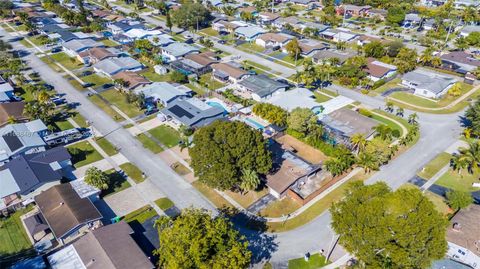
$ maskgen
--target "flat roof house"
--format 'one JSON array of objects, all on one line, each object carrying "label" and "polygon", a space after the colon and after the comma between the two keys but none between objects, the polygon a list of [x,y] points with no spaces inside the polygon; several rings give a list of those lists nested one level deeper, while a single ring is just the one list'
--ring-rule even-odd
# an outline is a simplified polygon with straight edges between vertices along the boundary
[{"label": "flat roof house", "polygon": [[211,106],[197,98],[189,98],[191,99],[179,100],[181,99],[171,101],[167,107],[161,110],[161,112],[167,119],[172,121],[175,125],[179,126],[184,125],[195,128],[205,126],[217,120],[223,119],[225,114],[225,110],[219,107],[215,106]]},{"label": "flat roof house", "polygon": [[248,76],[248,72],[238,67],[231,65],[227,63],[219,63],[215,64],[212,64],[213,76],[216,80],[218,80],[222,82],[227,82],[236,83],[246,76]]},{"label": "flat roof house", "polygon": [[7,162],[10,158],[20,154],[30,154],[44,151],[46,145],[41,136],[43,132],[48,130],[41,120],[36,120],[24,123],[10,124],[5,126],[0,129],[0,164]]},{"label": "flat roof house", "polygon": [[465,74],[473,71],[480,66],[480,61],[472,55],[467,53],[463,51],[453,51],[448,53],[447,53],[440,56],[442,63],[443,67],[461,74]]},{"label": "flat roof house", "polygon": [[265,75],[253,75],[244,79],[237,83],[239,90],[249,93],[254,100],[259,101],[264,101],[269,98],[273,96],[276,92],[284,92],[288,87],[288,85],[272,79]]},{"label": "flat roof house", "polygon": [[256,38],[255,43],[265,48],[276,47],[282,48],[284,46],[295,37],[292,36],[287,34],[279,33],[264,33],[266,34],[262,34]]},{"label": "flat roof house", "polygon": [[440,98],[448,92],[448,89],[452,87],[457,81],[456,79],[449,77],[444,76],[424,70],[418,69],[407,73],[403,75],[402,80],[402,85],[406,86],[414,90],[414,94],[420,96],[437,99]]},{"label": "flat roof house", "polygon": [[128,56],[128,53],[125,52],[115,48],[95,47],[87,50],[85,50],[79,53],[77,57],[79,61],[80,61],[85,64],[89,65],[90,64],[94,64],[98,62],[108,58],[117,57]]},{"label": "flat roof house", "polygon": [[261,27],[254,25],[247,25],[249,26],[241,27],[235,29],[235,35],[244,39],[247,41],[253,41],[260,35],[268,32],[267,30]]},{"label": "flat roof house", "polygon": [[0,190],[0,210],[12,205],[7,203],[5,198],[9,199],[14,195],[18,197],[20,195],[27,198],[38,193],[38,189],[46,184],[59,183],[64,175],[64,169],[68,169],[71,165],[70,159],[71,157],[67,150],[63,147],[56,147],[43,152],[25,155],[20,155],[16,156],[11,160],[0,167],[0,183],[2,187]]},{"label": "flat roof house", "polygon": [[327,132],[331,139],[335,140],[336,143],[343,144],[350,147],[350,139],[353,135],[357,134],[361,134],[367,139],[371,138],[375,132],[373,128],[380,124],[372,119],[362,115],[355,111],[350,109],[345,108],[341,108],[330,113],[322,117],[320,117],[320,121],[325,128]]},{"label": "flat roof house", "polygon": [[152,83],[151,81],[142,76],[135,72],[125,71],[116,74],[112,76],[113,81],[114,80],[123,80],[126,84],[126,86],[121,87],[126,90],[133,90],[138,87],[147,85]]},{"label": "flat roof house", "polygon": [[367,65],[365,69],[369,79],[375,82],[379,80],[384,79],[384,80],[390,78],[395,75],[397,71],[397,67],[393,65],[387,64],[374,59],[375,58],[368,58],[367,61]]},{"label": "flat roof house", "polygon": [[176,87],[169,83],[165,82],[155,82],[151,84],[140,88],[135,90],[136,93],[143,93],[146,98],[153,99],[152,101],[160,103],[162,106],[166,106],[175,100],[181,100],[186,99],[192,97],[193,93],[192,90],[187,87],[180,85]]},{"label": "flat roof house", "polygon": [[117,223],[101,227],[97,229],[90,231],[84,236],[70,245],[46,257],[53,269],[61,269],[65,268],[78,269],[84,268],[95,269],[153,269],[154,266],[149,259],[142,251],[133,238],[134,232],[126,222],[122,221]]},{"label": "flat roof house", "polygon": [[71,184],[60,184],[50,188],[34,197],[35,202],[55,237],[60,243],[64,244],[77,238],[93,227],[97,227],[101,226],[101,221],[102,215],[88,198],[81,198],[73,188]]},{"label": "flat roof house", "polygon": [[476,204],[472,204],[468,208],[460,210],[451,220],[451,225],[447,230],[446,237],[448,244],[447,258],[448,257],[453,260],[477,269],[480,268],[480,249],[478,245],[480,241],[480,226],[478,225],[480,222],[480,206]]},{"label": "flat roof house", "polygon": [[138,71],[145,67],[141,63],[134,59],[130,57],[117,57],[113,58],[108,58],[101,61],[93,65],[94,70],[98,73],[102,74],[108,77],[110,77],[118,73],[125,71]]},{"label": "flat roof house", "polygon": [[280,107],[289,112],[298,107],[311,109],[312,110],[316,108],[320,108],[321,104],[316,101],[313,92],[305,88],[296,88],[291,90],[290,90],[274,95],[270,98],[266,100],[266,102]]},{"label": "flat roof house", "polygon": [[162,58],[167,62],[174,61],[179,59],[189,54],[199,53],[200,51],[199,49],[193,46],[184,43],[176,42],[171,44],[170,44],[165,47],[161,48],[161,50]]},{"label": "flat roof house", "polygon": [[220,32],[225,32],[230,33],[234,32],[237,28],[242,27],[248,25],[242,22],[232,21],[220,20],[218,21],[213,23],[212,25],[212,29],[217,31]]},{"label": "flat roof house", "polygon": [[76,57],[83,51],[96,47],[104,47],[104,44],[96,41],[92,39],[85,39],[79,40],[75,39],[70,41],[63,43],[62,47],[65,52],[66,53],[71,57]]},{"label": "flat roof house", "polygon": [[148,30],[141,28],[134,28],[125,32],[124,35],[132,39],[133,40],[145,39],[146,38],[158,36],[162,34],[163,33],[159,30]]}]

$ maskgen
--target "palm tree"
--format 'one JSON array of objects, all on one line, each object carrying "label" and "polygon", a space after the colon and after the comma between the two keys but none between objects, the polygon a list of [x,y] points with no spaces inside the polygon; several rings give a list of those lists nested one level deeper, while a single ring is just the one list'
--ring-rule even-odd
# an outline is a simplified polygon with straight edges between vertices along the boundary
[{"label": "palm tree", "polygon": [[392,129],[388,126],[383,124],[380,124],[373,128],[375,130],[376,134],[376,136],[381,138],[381,139],[385,141],[390,140],[393,138],[393,133]]},{"label": "palm tree", "polygon": [[410,114],[408,117],[408,122],[409,124],[413,124],[413,125],[417,124],[418,117],[417,113],[412,113],[414,114]]},{"label": "palm tree", "polygon": [[260,183],[260,179],[256,171],[249,169],[243,169],[242,172],[242,181],[240,185],[240,189],[244,192],[247,192],[251,190],[255,190],[258,186]]},{"label": "palm tree", "polygon": [[357,133],[358,134],[354,134],[350,139],[351,144],[353,147],[353,149],[357,151],[357,155],[358,154],[361,152],[363,152],[368,142],[363,134]]},{"label": "palm tree", "polygon": [[402,107],[398,107],[396,111],[396,115],[402,117],[404,116],[404,109]]},{"label": "palm tree", "polygon": [[388,101],[386,104],[385,110],[389,112],[392,112],[394,108],[394,106],[392,102]]},{"label": "palm tree", "polygon": [[9,124],[13,124],[17,122],[17,120],[14,116],[10,115],[9,117],[8,115],[7,122]]},{"label": "palm tree", "polygon": [[50,95],[44,90],[40,92],[39,92],[37,96],[37,100],[41,103],[43,104],[49,101],[50,99]]},{"label": "palm tree", "polygon": [[365,173],[368,173],[374,170],[378,170],[379,168],[379,164],[377,159],[373,154],[367,153],[363,152],[365,153],[360,153],[357,159],[357,164],[360,166],[364,168]]},{"label": "palm tree", "polygon": [[457,154],[454,154],[451,159],[450,162],[450,164],[453,170],[458,172],[459,175],[461,171],[462,170],[468,167],[468,163],[466,162],[464,158]]},{"label": "palm tree", "polygon": [[455,161],[459,163],[460,164],[464,164],[468,169],[469,173],[472,173],[478,170],[480,161],[480,141],[472,141],[474,142],[469,142],[469,146],[470,147],[466,148],[463,147],[459,149],[458,160]]}]

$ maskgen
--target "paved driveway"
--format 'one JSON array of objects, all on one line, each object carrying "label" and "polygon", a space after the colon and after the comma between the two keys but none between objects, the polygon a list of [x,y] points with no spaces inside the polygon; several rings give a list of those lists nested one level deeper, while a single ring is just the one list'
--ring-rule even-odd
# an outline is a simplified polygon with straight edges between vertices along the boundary
[{"label": "paved driveway", "polygon": [[122,191],[108,196],[103,199],[113,212],[118,216],[123,216],[146,205],[148,203],[131,187]]}]

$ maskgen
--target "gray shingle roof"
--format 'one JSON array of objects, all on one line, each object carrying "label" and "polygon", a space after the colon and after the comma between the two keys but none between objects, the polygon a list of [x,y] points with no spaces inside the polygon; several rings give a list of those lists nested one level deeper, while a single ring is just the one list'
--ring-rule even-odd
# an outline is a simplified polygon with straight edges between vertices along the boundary
[{"label": "gray shingle roof", "polygon": [[94,68],[102,71],[107,74],[112,75],[113,75],[121,71],[125,71],[130,70],[137,69],[142,67],[142,64],[136,60],[130,57],[120,57],[118,58],[108,58],[101,61],[93,65]]},{"label": "gray shingle roof", "polygon": [[225,111],[221,108],[214,106],[210,106],[200,100],[196,98],[192,98],[187,100],[175,100],[168,104],[168,106],[161,111],[164,115],[169,116],[179,121],[188,126],[193,127],[199,127],[207,125],[216,120],[223,118]]},{"label": "gray shingle roof", "polygon": [[414,84],[417,85],[418,88],[427,90],[435,94],[439,94],[440,93],[451,84],[456,82],[456,80],[452,78],[438,75],[433,73],[419,70],[415,70],[404,74],[402,79]]},{"label": "gray shingle roof", "polygon": [[95,47],[99,47],[104,46],[103,44],[95,41],[96,40],[90,39],[74,39],[64,43],[63,46],[64,47],[73,51],[79,52],[80,51],[86,49]]},{"label": "gray shingle roof", "polygon": [[176,57],[180,57],[193,52],[199,52],[199,48],[198,50],[197,48],[187,44],[178,42],[176,42],[171,44],[161,49]]},{"label": "gray shingle roof", "polygon": [[288,87],[289,86],[285,84],[272,79],[264,75],[254,75],[246,78],[238,83],[245,87],[249,90],[255,93],[261,97],[267,96],[280,89]]}]

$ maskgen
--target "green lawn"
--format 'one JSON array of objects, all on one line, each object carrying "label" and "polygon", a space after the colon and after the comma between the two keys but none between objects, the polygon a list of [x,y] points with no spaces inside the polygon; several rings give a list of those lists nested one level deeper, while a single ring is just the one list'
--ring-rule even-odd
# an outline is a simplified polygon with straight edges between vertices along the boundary
[{"label": "green lawn", "polygon": [[109,178],[109,187],[107,190],[103,190],[102,192],[102,196],[105,197],[112,194],[119,192],[128,188],[131,187],[130,183],[123,176],[113,169],[106,171],[107,174]]},{"label": "green lawn", "polygon": [[427,191],[424,193],[435,206],[435,207],[438,211],[444,215],[446,215],[453,212],[452,210],[448,205],[446,201],[443,197],[436,194],[432,192],[428,191]]},{"label": "green lawn", "polygon": [[260,211],[260,215],[266,217],[272,217],[272,218],[285,216],[286,215],[292,213],[301,207],[301,205],[297,202],[287,197],[286,199],[278,200],[275,201],[269,204],[263,209]]},{"label": "green lawn", "polygon": [[243,61],[248,65],[255,67],[264,71],[271,71],[271,69],[270,68],[260,64],[247,60]]},{"label": "green lawn", "polygon": [[86,119],[79,113],[77,111],[73,117],[72,115],[72,118],[79,126],[83,128],[87,128],[88,127],[86,123]]},{"label": "green lawn", "polygon": [[289,260],[288,264],[288,268],[291,269],[313,269],[320,268],[330,263],[325,259],[325,257],[319,254],[315,254],[311,255],[309,260],[307,263],[303,257],[297,259]]},{"label": "green lawn", "polygon": [[69,152],[72,156],[72,162],[75,168],[77,168],[103,159],[103,158],[93,147],[88,141],[82,141],[69,146],[67,146],[67,148]]},{"label": "green lawn", "polygon": [[212,76],[209,72],[208,74],[205,74],[200,77],[199,82],[201,85],[205,85],[208,89],[213,90],[215,90],[224,86],[224,84],[212,78]]},{"label": "green lawn", "polygon": [[435,184],[448,188],[461,191],[468,192],[477,191],[480,189],[472,187],[472,183],[480,183],[479,176],[480,178],[480,173],[471,174],[466,171],[462,171],[460,174],[456,171],[450,170],[440,177],[440,178]]},{"label": "green lawn", "polygon": [[176,146],[180,140],[180,136],[179,132],[168,126],[162,125],[148,131],[151,135],[157,139],[164,145],[170,148],[171,147]]},{"label": "green lawn", "polygon": [[386,91],[387,90],[394,88],[399,87],[400,82],[401,84],[401,80],[400,78],[396,78],[388,82],[374,90],[374,92],[378,93],[382,93]]},{"label": "green lawn", "polygon": [[137,106],[136,106],[132,103],[127,103],[125,96],[125,95],[114,89],[110,89],[101,93],[100,94],[103,98],[107,100],[118,108],[130,118],[135,117],[143,113],[142,112]]},{"label": "green lawn", "polygon": [[205,28],[199,31],[201,33],[203,33],[210,36],[219,36],[219,35],[217,31],[212,29],[211,27],[207,27],[209,28]]},{"label": "green lawn", "polygon": [[254,43],[251,43],[247,42],[238,46],[237,48],[243,50],[244,50],[248,52],[252,52],[251,51],[263,53],[265,50],[265,48]]},{"label": "green lawn", "polygon": [[198,180],[194,182],[193,181],[192,186],[193,186],[206,197],[207,197],[209,201],[213,203],[217,208],[235,208],[228,201],[215,191],[204,184]]},{"label": "green lawn", "polygon": [[20,42],[21,44],[28,48],[32,48],[33,46],[27,41],[25,40],[27,39],[22,39]]},{"label": "green lawn", "polygon": [[112,80],[109,78],[95,74],[92,74],[87,76],[81,77],[81,80],[85,82],[85,83],[94,84],[90,87],[98,87],[103,86],[103,85],[108,83],[112,83]]},{"label": "green lawn", "polygon": [[318,92],[314,92],[315,97],[316,101],[320,103],[333,99],[328,96],[324,94]]},{"label": "green lawn", "polygon": [[139,73],[139,74],[150,80],[154,82],[161,82],[170,81],[169,76],[169,74],[162,75],[155,73],[154,69],[151,67],[150,67]]},{"label": "green lawn", "polygon": [[142,172],[138,167],[131,163],[125,163],[119,166],[132,180],[133,180],[137,183],[140,183],[144,181],[144,179],[142,175]]},{"label": "green lawn", "polygon": [[186,175],[190,173],[191,173],[191,169],[190,171],[186,166],[179,162],[176,162],[172,164],[171,167],[176,173],[182,176]]},{"label": "green lawn", "polygon": [[50,68],[57,72],[63,72],[64,70],[60,68],[60,67],[56,65],[54,60],[53,60],[48,56],[44,56],[40,58],[43,62],[47,64]]},{"label": "green lawn", "polygon": [[443,152],[440,154],[434,159],[427,164],[421,171],[417,173],[417,175],[427,180],[431,178],[443,167],[449,163],[452,155],[445,152]]},{"label": "green lawn", "polygon": [[373,116],[369,117],[383,124],[388,126],[389,127],[393,130],[398,130],[400,134],[402,134],[402,130],[401,126],[400,126],[394,122],[388,119],[387,116],[383,117],[372,113],[372,115]]},{"label": "green lawn", "polygon": [[89,100],[91,101],[100,108],[111,117],[116,121],[121,121],[125,119],[119,114],[108,104],[97,95],[93,95],[87,98],[91,99]]},{"label": "green lawn", "polygon": [[105,39],[103,40],[100,41],[106,46],[109,47],[115,47],[119,45],[120,44],[116,42],[109,39]]},{"label": "green lawn", "polygon": [[56,126],[57,130],[62,131],[72,129],[75,127],[67,120],[57,120],[59,121],[55,121],[54,125]]},{"label": "green lawn", "polygon": [[112,145],[107,139],[103,137],[98,137],[100,138],[95,138],[96,143],[104,150],[107,155],[112,156],[118,153],[118,152],[115,146]]},{"label": "green lawn", "polygon": [[62,65],[66,68],[70,70],[78,69],[79,68],[83,66],[83,64],[74,58],[73,58],[69,56],[65,53],[63,52],[59,52],[61,53],[58,53],[50,55],[51,58]]},{"label": "green lawn", "polygon": [[156,216],[158,216],[157,215],[156,211],[149,205],[147,205],[143,207],[132,212],[128,214],[121,218],[126,222],[129,223],[134,221],[138,221],[139,223],[143,223],[147,220]]},{"label": "green lawn", "polygon": [[168,210],[169,209],[174,206],[174,204],[169,198],[165,197],[163,198],[161,198],[155,201],[155,203],[158,207],[164,211]]},{"label": "green lawn", "polygon": [[17,211],[11,215],[7,218],[0,218],[0,257],[6,255],[11,255],[31,248],[32,247],[29,239],[20,219],[20,215],[21,216],[31,210],[31,206],[25,209],[21,209]]},{"label": "green lawn", "polygon": [[161,147],[154,141],[144,134],[139,134],[136,138],[142,143],[143,147],[148,149],[154,153],[156,154],[162,152],[163,150],[163,148]]},{"label": "green lawn", "polygon": [[405,92],[394,92],[389,96],[402,101],[409,103],[413,105],[420,106],[428,108],[432,108],[439,107],[438,102],[428,99],[416,96],[416,95]]},{"label": "green lawn", "polygon": [[196,86],[190,83],[184,85],[189,88],[193,91],[198,95],[204,95],[206,92],[206,90],[202,88]]}]

